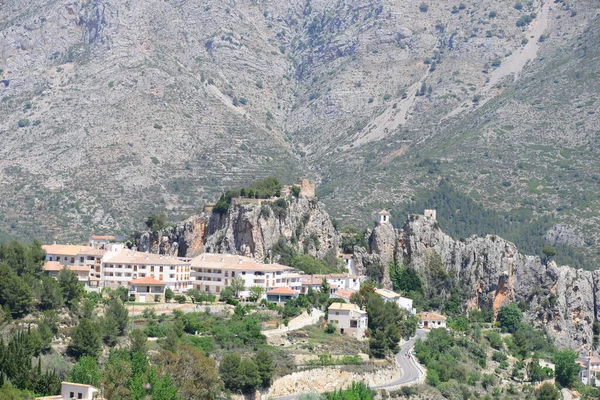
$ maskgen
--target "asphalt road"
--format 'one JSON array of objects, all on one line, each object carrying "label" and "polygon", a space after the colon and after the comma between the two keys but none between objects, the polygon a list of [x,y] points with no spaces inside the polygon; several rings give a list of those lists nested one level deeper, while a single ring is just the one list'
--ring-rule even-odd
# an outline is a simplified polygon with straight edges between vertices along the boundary
[{"label": "asphalt road", "polygon": [[[376,387],[370,387],[373,389],[383,389],[390,388],[409,383],[420,378],[422,374],[417,366],[415,358],[411,353],[410,358],[405,354],[410,353],[417,339],[426,337],[427,331],[423,330],[417,330],[415,337],[404,343],[401,347],[399,353],[395,354],[396,361],[401,371],[401,375],[398,379]],[[285,396],[269,398],[275,400],[296,400],[302,393]]]}]

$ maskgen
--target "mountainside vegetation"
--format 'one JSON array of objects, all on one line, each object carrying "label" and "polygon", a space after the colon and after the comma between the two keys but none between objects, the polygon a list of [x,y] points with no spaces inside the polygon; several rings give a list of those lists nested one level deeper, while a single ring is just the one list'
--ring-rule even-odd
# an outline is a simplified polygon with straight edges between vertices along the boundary
[{"label": "mountainside vegetation", "polygon": [[[288,184],[303,176],[319,181],[319,194],[339,221],[366,227],[378,207],[401,209],[416,195],[437,188],[439,179],[447,179],[453,189],[481,203],[486,209],[507,212],[515,211],[524,222],[537,221],[540,230],[559,222],[585,234],[583,249],[597,246],[599,186],[598,151],[598,43],[600,28],[596,2],[526,2],[498,1],[417,3],[376,0],[253,2],[194,4],[153,0],[134,6],[125,1],[57,2],[9,0],[0,9],[0,113],[0,134],[3,138],[0,200],[0,230],[15,237],[75,242],[93,232],[123,234],[149,214],[167,212],[173,221],[197,211],[206,202],[216,202],[226,187],[243,187],[249,181],[275,175]],[[567,257],[567,249],[557,249],[557,257]],[[568,260],[580,258],[576,250]]]}]

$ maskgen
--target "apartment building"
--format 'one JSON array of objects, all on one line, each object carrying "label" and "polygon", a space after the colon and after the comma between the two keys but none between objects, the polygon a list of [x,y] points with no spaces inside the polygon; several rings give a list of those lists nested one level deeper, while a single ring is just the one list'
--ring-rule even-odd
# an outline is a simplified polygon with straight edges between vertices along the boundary
[{"label": "apartment building", "polygon": [[243,278],[245,290],[240,293],[240,297],[244,298],[250,295],[249,288],[253,286],[259,286],[268,291],[281,287],[286,287],[299,292],[302,286],[299,273],[293,268],[277,264],[264,264],[252,258],[234,255],[204,253],[191,260],[191,269],[192,285],[196,289],[217,294],[221,292],[223,288],[231,285],[233,280],[239,277]]},{"label": "apartment building", "polygon": [[191,274],[190,263],[180,258],[131,250],[125,250],[112,254],[104,260],[102,270],[102,280],[105,286],[114,288],[119,286],[128,287],[128,282],[140,278],[147,278],[151,277],[156,280],[163,282],[166,287],[178,292],[184,292],[191,288]]},{"label": "apartment building", "polygon": [[53,244],[51,245],[43,245],[42,247],[46,252],[46,262],[57,262],[64,266],[71,267],[87,267],[91,278],[101,279],[103,262],[124,250],[123,244],[113,244],[102,246],[106,248],[96,248],[83,245],[71,245]]},{"label": "apartment building", "polygon": [[315,274],[313,277],[321,279],[326,279],[330,285],[335,285],[338,289],[359,291],[360,287],[360,280],[358,276],[348,273],[335,273],[333,274]]}]

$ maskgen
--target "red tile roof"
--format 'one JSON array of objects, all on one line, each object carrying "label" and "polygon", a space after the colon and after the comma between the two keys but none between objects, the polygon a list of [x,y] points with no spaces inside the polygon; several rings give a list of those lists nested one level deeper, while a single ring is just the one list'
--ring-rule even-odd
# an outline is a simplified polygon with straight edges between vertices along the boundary
[{"label": "red tile roof", "polygon": [[130,284],[151,285],[165,285],[165,282],[158,280],[157,280],[152,277],[143,277],[145,278],[140,278],[129,281]]},{"label": "red tile roof", "polygon": [[267,295],[296,295],[300,293],[287,287],[279,287],[277,288],[276,288],[266,292]]},{"label": "red tile roof", "polygon": [[427,312],[416,315],[422,320],[431,320],[446,321],[447,318],[445,316],[435,313]]}]

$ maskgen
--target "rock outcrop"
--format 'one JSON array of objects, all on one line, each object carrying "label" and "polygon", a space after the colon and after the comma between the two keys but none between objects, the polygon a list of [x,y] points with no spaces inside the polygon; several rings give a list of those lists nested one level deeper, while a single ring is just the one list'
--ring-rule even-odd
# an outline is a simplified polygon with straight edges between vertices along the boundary
[{"label": "rock outcrop", "polygon": [[434,220],[419,216],[411,216],[401,232],[403,236],[400,249],[407,263],[407,267],[414,269],[424,276],[427,272],[429,254],[436,253],[440,256],[444,269],[455,277],[463,289],[472,299],[468,304],[474,307],[479,306],[492,307],[496,310],[505,303],[523,301],[529,306],[525,316],[532,324],[546,328],[559,347],[570,347],[583,351],[591,350],[593,333],[592,328],[594,320],[598,318],[600,275],[597,271],[576,270],[567,266],[557,266],[553,261],[545,262],[538,257],[522,255],[514,244],[493,235],[482,237],[473,237],[463,240],[455,240],[441,231]]},{"label": "rock outcrop", "polygon": [[283,238],[298,251],[322,258],[329,254],[337,255],[340,243],[340,237],[324,207],[315,197],[305,197],[301,196],[297,199],[289,196],[285,207],[279,207],[271,200],[243,199],[234,199],[227,213],[204,213],[197,215],[159,232],[146,232],[141,235],[138,242],[138,250],[156,253],[176,255],[182,257],[192,257],[203,252],[237,254],[263,259],[269,256],[269,250]]},{"label": "rock outcrop", "polygon": [[239,254],[263,259],[269,256],[269,250],[283,238],[299,251],[321,258],[329,253],[337,255],[340,242],[340,237],[324,207],[316,198],[301,197],[287,202],[287,209],[283,210],[270,201],[232,203],[229,212],[223,215],[215,214],[211,216],[206,234],[205,247],[208,252]]}]

